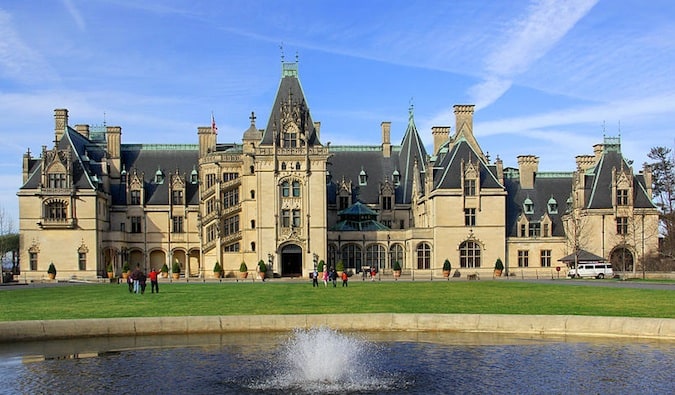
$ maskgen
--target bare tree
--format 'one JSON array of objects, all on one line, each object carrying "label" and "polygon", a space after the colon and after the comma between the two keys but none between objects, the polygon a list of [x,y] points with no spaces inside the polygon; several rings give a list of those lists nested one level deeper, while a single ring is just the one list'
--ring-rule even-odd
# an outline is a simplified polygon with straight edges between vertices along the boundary
[{"label": "bare tree", "polygon": [[0,205],[0,258],[2,271],[3,275],[0,281],[4,281],[4,273],[10,271],[15,274],[18,270],[18,262],[17,260],[19,248],[19,237],[18,233],[13,233],[13,223],[4,210]]},{"label": "bare tree", "polygon": [[675,159],[670,148],[662,147],[654,147],[649,152],[648,157],[656,162],[651,163],[654,200],[660,212],[660,230],[662,235],[661,254],[666,257],[675,258]]}]

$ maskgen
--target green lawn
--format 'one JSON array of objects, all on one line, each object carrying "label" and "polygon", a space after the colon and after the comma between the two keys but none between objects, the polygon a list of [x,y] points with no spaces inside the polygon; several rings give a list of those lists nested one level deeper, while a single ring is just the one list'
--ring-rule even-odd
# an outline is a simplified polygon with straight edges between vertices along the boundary
[{"label": "green lawn", "polygon": [[24,320],[135,317],[265,314],[380,313],[446,313],[578,315],[675,318],[675,291],[613,287],[601,287],[496,281],[449,282],[445,281],[423,282],[372,282],[350,281],[348,288],[342,288],[340,281],[337,288],[312,287],[310,281],[294,283],[270,281],[265,283],[160,283],[161,293],[151,294],[148,289],[145,295],[129,294],[126,285],[108,284],[32,288],[17,286],[0,292],[0,321]]}]

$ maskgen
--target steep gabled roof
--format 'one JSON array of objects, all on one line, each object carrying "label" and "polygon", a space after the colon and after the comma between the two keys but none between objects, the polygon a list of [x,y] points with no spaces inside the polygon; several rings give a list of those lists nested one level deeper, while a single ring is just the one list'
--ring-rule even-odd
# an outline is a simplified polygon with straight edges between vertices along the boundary
[{"label": "steep gabled roof", "polygon": [[478,169],[480,176],[481,188],[504,188],[497,178],[495,166],[486,164],[481,156],[475,151],[472,145],[465,138],[461,137],[453,143],[451,150],[439,157],[435,165],[434,184],[434,189],[455,189],[462,188],[461,182],[462,178],[462,160],[466,163],[470,162],[474,163],[478,163]]},{"label": "steep gabled roof", "polygon": [[289,100],[300,109],[300,113],[302,120],[301,128],[307,133],[308,145],[321,145],[317,135],[305,96],[298,77],[297,66],[297,62],[282,62],[282,76],[268,122],[262,137],[261,144],[266,145],[272,145],[276,128],[277,135],[281,129],[282,105]]},{"label": "steep gabled roof", "polygon": [[[407,203],[411,202],[412,198],[413,183],[415,179],[414,173],[416,165],[418,172],[422,173],[426,171],[427,154],[426,150],[415,125],[414,120],[413,108],[411,107],[409,111],[409,118],[407,128],[402,141],[399,157],[399,168],[402,197],[401,198],[402,202]],[[422,179],[420,176],[418,179]],[[420,184],[418,187],[422,187]]]}]

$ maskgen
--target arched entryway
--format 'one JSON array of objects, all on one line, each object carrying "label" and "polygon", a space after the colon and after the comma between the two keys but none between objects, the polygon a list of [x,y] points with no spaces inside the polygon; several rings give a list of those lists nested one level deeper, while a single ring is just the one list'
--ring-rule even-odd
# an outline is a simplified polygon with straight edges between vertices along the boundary
[{"label": "arched entryway", "polygon": [[631,251],[627,248],[623,247],[616,247],[612,252],[610,257],[610,261],[612,264],[613,271],[622,272],[633,272],[633,255]]},{"label": "arched entryway", "polygon": [[281,250],[281,275],[285,277],[298,277],[302,276],[303,259],[302,248],[295,244],[290,244],[285,246]]}]

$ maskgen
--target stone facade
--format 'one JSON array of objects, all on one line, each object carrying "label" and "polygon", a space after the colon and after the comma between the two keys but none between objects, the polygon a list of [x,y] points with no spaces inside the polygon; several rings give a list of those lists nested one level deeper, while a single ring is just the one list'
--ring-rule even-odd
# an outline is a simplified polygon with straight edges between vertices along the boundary
[{"label": "stone facade", "polygon": [[197,129],[197,144],[123,144],[120,126],[68,125],[68,110],[55,109],[54,146],[45,146],[37,159],[28,150],[23,159],[23,185],[18,192],[20,212],[21,273],[27,279],[43,279],[51,261],[57,266],[57,279],[101,277],[110,264],[119,275],[125,262],[148,270],[178,262],[182,276],[212,279],[214,263],[219,262],[226,276],[236,276],[243,261],[253,273],[262,260],[275,275],[290,277],[307,276],[321,260],[334,267],[341,260],[349,272],[362,273],[374,267],[382,274],[390,274],[395,261],[399,261],[406,276],[426,278],[440,275],[445,258],[463,273],[491,275],[496,259],[503,260],[507,271],[553,273],[556,267],[568,268],[559,260],[583,249],[611,261],[622,270],[635,271],[640,261],[656,251],[658,214],[652,202],[651,175],[648,167],[636,174],[621,154],[620,139],[608,138],[594,147],[594,154],[577,156],[577,170],[566,172],[538,172],[539,157],[528,155],[518,156],[518,168],[504,168],[501,159],[492,160],[484,154],[473,133],[473,105],[455,105],[456,125],[432,127],[434,152],[428,155],[416,128],[412,108],[401,145],[391,145],[391,122],[381,122],[381,144],[370,146],[335,146],[320,143],[321,124],[312,120],[298,76],[297,63],[283,63],[281,82],[266,127],[258,130],[254,113],[240,143],[219,144],[216,124]]}]

